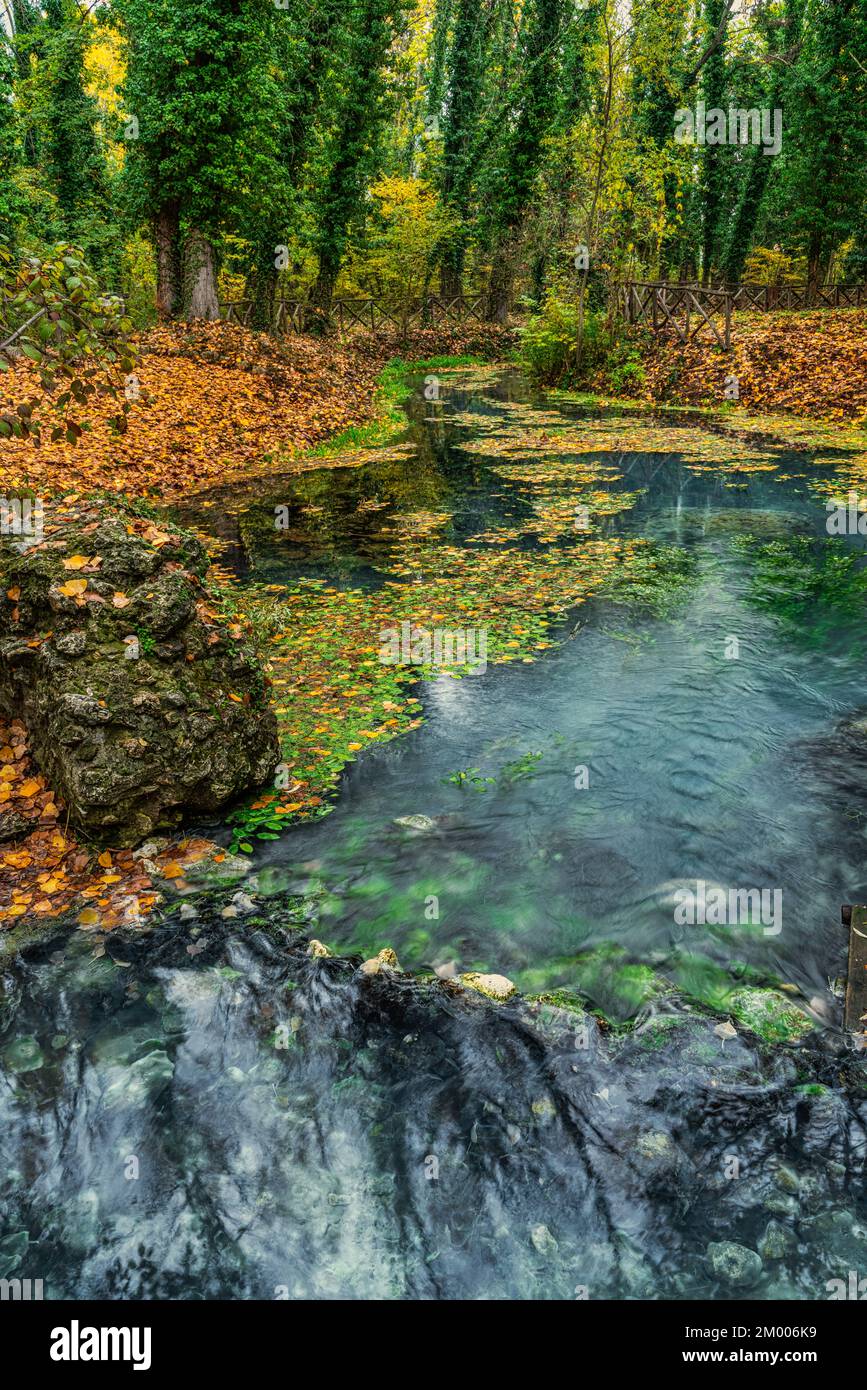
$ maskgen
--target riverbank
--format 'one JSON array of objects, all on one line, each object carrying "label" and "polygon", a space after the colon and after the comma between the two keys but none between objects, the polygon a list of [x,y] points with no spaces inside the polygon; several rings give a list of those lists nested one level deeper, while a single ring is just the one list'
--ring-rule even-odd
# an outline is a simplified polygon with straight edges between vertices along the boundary
[{"label": "riverbank", "polygon": [[[360,334],[345,342],[295,335],[282,341],[227,323],[160,326],[138,340],[139,362],[127,388],[131,406],[125,435],[117,435],[110,426],[118,405],[111,396],[98,397],[88,404],[86,433],[78,443],[45,443],[38,449],[26,441],[0,439],[0,482],[5,496],[24,489],[48,497],[59,492],[104,493],[165,503],[227,478],[249,479],[274,470],[341,436],[348,444],[376,438],[380,421],[395,409],[394,395],[377,382],[384,365],[393,359],[416,360],[442,354],[484,360],[501,360],[512,347],[512,336],[502,329],[480,324],[462,331],[420,330],[407,336]],[[10,396],[33,395],[36,368],[25,358],[11,372]]]},{"label": "riverbank", "polygon": [[[788,474],[775,438],[785,428],[792,446],[804,452],[807,487],[827,497],[860,467],[857,432],[782,416],[751,417],[690,407],[655,415],[639,404],[599,410],[599,401],[578,393],[551,392],[545,405],[497,392],[498,371],[430,357],[425,364],[397,362],[378,375],[371,418],[291,459],[279,475],[287,497],[301,490],[288,535],[267,491],[240,488],[226,504],[211,500],[201,512],[214,562],[208,580],[209,599],[230,629],[257,647],[281,740],[282,760],[275,780],[230,813],[228,853],[244,855],[331,810],[348,770],[365,752],[420,727],[424,714],[421,683],[442,676],[463,679],[489,664],[534,665],[567,634],[557,624],[599,593],[653,611],[675,610],[689,597],[695,577],[686,551],[618,534],[611,523],[635,507],[642,489],[619,487],[610,460],[633,452],[684,457],[687,477],[711,474],[736,497],[754,476]],[[0,895],[0,923],[10,927],[29,914],[44,919],[73,909],[108,927],[150,911],[164,867],[180,878],[219,852],[210,839],[165,841],[141,862],[111,843],[88,847],[69,833],[64,806],[29,757],[26,729],[19,723],[4,732],[0,792],[7,830]],[[387,582],[335,585],[312,577],[270,584],[257,576],[275,544],[278,557],[310,513],[309,549],[323,523],[323,503],[349,475],[362,477],[354,517],[381,538],[377,569]],[[462,456],[512,495],[520,511],[508,525],[490,523],[459,539],[435,458],[418,471],[419,443],[447,425]],[[399,444],[411,421],[401,406],[411,370],[438,376],[437,399],[422,404],[423,429]],[[222,563],[223,504],[240,511],[248,571],[243,578]],[[463,634],[464,656],[432,659],[436,633]],[[397,635],[397,659],[381,660],[382,632]],[[479,403],[473,410],[453,408],[454,383]],[[306,500],[300,477],[319,471],[324,481]],[[136,503],[126,520],[136,529],[152,527]],[[484,631],[484,652],[466,644]],[[473,779],[473,768],[455,773]]]},{"label": "riverbank", "polygon": [[637,331],[630,335],[629,371],[620,366],[598,372],[591,389],[617,397],[629,396],[652,403],[730,410],[735,415],[790,416],[830,428],[842,426],[867,430],[867,309],[735,313],[732,320],[732,351],[723,353],[707,333],[683,343]]}]

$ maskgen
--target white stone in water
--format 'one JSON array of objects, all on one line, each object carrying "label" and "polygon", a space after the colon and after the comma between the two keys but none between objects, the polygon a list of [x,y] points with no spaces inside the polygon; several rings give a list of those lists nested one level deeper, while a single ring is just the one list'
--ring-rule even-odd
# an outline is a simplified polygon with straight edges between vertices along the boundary
[{"label": "white stone in water", "polygon": [[409,829],[420,832],[428,832],[436,829],[436,822],[428,816],[421,814],[415,814],[407,816],[396,818],[394,824]]},{"label": "white stone in water", "polygon": [[168,838],[151,838],[133,851],[133,858],[137,860],[146,859],[151,860],[163,850],[169,843]]},{"label": "white stone in water", "polygon": [[332,956],[332,952],[321,942],[316,939],[311,939],[307,948],[307,955],[313,958],[327,958]]},{"label": "white stone in water", "polygon": [[532,1244],[539,1254],[549,1257],[557,1253],[559,1247],[557,1242],[547,1226],[542,1223],[533,1227],[530,1234]]},{"label": "white stone in water", "polygon": [[434,967],[434,973],[441,979],[449,979],[454,978],[459,974],[456,960],[450,961]]}]

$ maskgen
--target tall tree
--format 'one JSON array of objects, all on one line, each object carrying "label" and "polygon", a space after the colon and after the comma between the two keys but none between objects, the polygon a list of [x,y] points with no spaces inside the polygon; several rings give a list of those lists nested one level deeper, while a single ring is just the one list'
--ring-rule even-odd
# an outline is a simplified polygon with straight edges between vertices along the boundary
[{"label": "tall tree", "polygon": [[862,0],[835,0],[832,5],[819,0],[804,0],[804,36],[795,72],[797,99],[787,101],[784,116],[784,162],[780,178],[786,194],[780,205],[783,232],[806,253],[809,282],[814,292],[825,276],[837,249],[856,230],[867,193],[867,9]]},{"label": "tall tree", "polygon": [[164,315],[175,313],[181,305],[187,319],[215,319],[219,312],[217,293],[218,243],[221,233],[236,220],[247,177],[246,150],[253,141],[249,129],[259,111],[264,70],[271,56],[262,40],[274,11],[270,0],[119,0],[128,37],[129,63],[124,91],[128,135],[125,183],[130,206],[140,219],[152,217],[158,258],[158,307]]},{"label": "tall tree", "polygon": [[114,279],[118,246],[110,208],[110,194],[104,148],[98,132],[98,107],[85,86],[85,57],[90,40],[89,23],[72,0],[44,0],[44,40],[40,48],[46,105],[42,121],[43,135],[40,152],[44,172],[57,199],[58,219],[57,235],[81,246],[96,269],[108,280]]},{"label": "tall tree", "polygon": [[286,244],[289,226],[299,218],[302,173],[314,143],[314,131],[329,73],[333,70],[343,32],[339,23],[345,0],[320,0],[312,7],[303,0],[286,0],[285,6],[274,10],[270,36],[273,62],[263,76],[268,90],[260,104],[262,114],[250,153],[250,189],[253,194],[243,225],[251,250],[252,327],[264,329],[271,327],[282,246]]},{"label": "tall tree", "polygon": [[[440,166],[440,195],[445,208],[452,216],[454,229],[438,252],[440,259],[440,289],[443,297],[448,300],[461,296],[474,179],[480,155],[480,131],[486,75],[490,72],[492,36],[500,0],[458,0],[450,43],[444,45],[443,74],[431,91],[436,108],[428,115],[442,135],[442,154]],[[443,28],[450,7],[444,6]]]},{"label": "tall tree", "polygon": [[492,321],[505,322],[511,301],[516,248],[542,162],[545,138],[556,113],[564,19],[570,7],[567,0],[528,0],[522,12],[518,43],[517,76],[512,107],[515,116],[505,132],[496,165],[489,180],[490,205],[487,221],[491,236],[492,260],[486,315]]},{"label": "tall tree", "polygon": [[405,0],[354,0],[344,7],[344,40],[341,46],[342,66],[339,91],[335,93],[335,114],[326,142],[326,168],[316,199],[316,223],[313,241],[320,265],[311,296],[313,306],[324,312],[330,308],[334,287],[346,247],[348,228],[362,207],[367,182],[376,168],[378,139],[388,108],[387,58],[405,16]]}]

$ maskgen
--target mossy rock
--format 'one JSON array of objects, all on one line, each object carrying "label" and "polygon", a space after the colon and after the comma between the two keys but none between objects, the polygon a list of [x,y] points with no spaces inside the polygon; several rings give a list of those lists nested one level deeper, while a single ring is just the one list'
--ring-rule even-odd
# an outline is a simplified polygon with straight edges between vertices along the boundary
[{"label": "mossy rock", "polygon": [[478,972],[468,972],[460,976],[460,982],[466,987],[484,996],[497,1002],[504,1002],[518,992],[513,982],[506,977],[495,974],[485,974]]},{"label": "mossy rock", "polygon": [[586,955],[577,958],[575,965],[575,986],[591,1005],[612,1024],[625,1024],[632,1020],[643,1006],[652,999],[671,990],[671,986],[648,965],[629,961],[625,951],[616,945],[605,945]]},{"label": "mossy rock", "polygon": [[814,1024],[810,1017],[790,999],[774,990],[744,987],[733,992],[728,1001],[728,1009],[737,1024],[757,1035],[762,1041],[770,1043],[796,1042],[813,1030]]},{"label": "mossy rock", "polygon": [[92,839],[130,845],[160,830],[173,829],[189,814],[213,813],[269,779],[280,758],[275,717],[269,706],[265,677],[241,630],[221,618],[203,584],[209,558],[195,536],[119,511],[108,514],[103,506],[54,504],[45,506],[44,539],[26,549],[9,538],[0,538],[0,714],[24,720],[36,762],[68,809],[72,824]]}]

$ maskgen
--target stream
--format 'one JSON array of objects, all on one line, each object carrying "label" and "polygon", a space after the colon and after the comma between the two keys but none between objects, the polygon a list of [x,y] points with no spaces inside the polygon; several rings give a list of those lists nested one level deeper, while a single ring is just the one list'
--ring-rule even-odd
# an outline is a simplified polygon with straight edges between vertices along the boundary
[{"label": "stream", "polygon": [[[862,536],[828,539],[824,502],[809,485],[823,470],[778,448],[774,470],[733,475],[693,466],[681,448],[608,452],[610,487],[639,494],[632,507],[601,519],[601,533],[674,546],[688,559],[689,581],[671,601],[650,607],[599,594],[562,618],[541,658],[419,684],[425,722],[394,741],[372,745],[347,769],[332,813],[257,848],[245,889],[259,909],[249,925],[221,916],[234,888],[173,903],[147,933],[117,934],[97,956],[81,933],[56,933],[18,959],[0,963],[0,1277],[43,1278],[47,1297],[367,1299],[729,1298],[827,1299],[830,1280],[867,1275],[867,1070],[842,1031],[839,983],[847,957],[840,905],[867,901],[867,752],[851,722],[864,713],[863,666],[867,629]],[[477,413],[491,442],[549,409],[514,372],[496,377],[446,376],[433,404],[417,378],[407,408],[412,451],[357,467],[315,470],[190,499],[179,518],[223,539],[222,565],[269,584],[313,577],[337,588],[376,588],[393,577],[401,514],[421,508],[448,515],[448,544],[467,548],[486,530],[522,527],[529,499],[482,451],[467,452],[467,417]],[[807,1007],[815,1027],[797,1047],[769,1047],[747,1030],[720,1036],[719,1017],[673,999],[614,998],[601,1022],[558,999],[575,982],[576,958],[601,948],[662,973],[690,998],[712,1005],[737,979],[778,980]],[[693,884],[779,893],[774,924],[678,921],[678,890]],[[476,995],[395,973],[361,977],[349,956],[371,957],[388,945],[406,972],[496,971],[544,1002],[493,1005]],[[295,925],[326,942],[334,957],[310,958]],[[290,526],[274,529],[279,506],[290,508]]]}]

